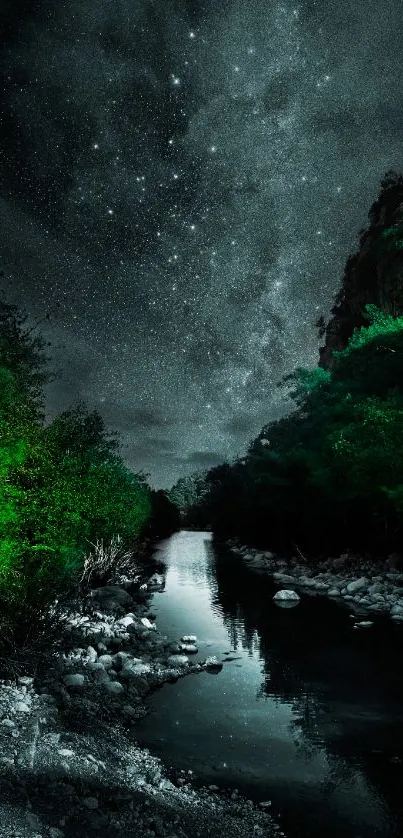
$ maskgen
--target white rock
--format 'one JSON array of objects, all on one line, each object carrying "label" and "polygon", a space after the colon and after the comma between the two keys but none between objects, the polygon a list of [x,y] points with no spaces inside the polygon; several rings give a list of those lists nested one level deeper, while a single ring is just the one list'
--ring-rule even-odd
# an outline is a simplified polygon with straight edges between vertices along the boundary
[{"label": "white rock", "polygon": [[26,703],[22,701],[19,701],[15,703],[15,708],[17,712],[30,713],[31,711],[31,707],[26,704]]},{"label": "white rock", "polygon": [[212,656],[208,656],[205,661],[206,666],[213,668],[219,667],[222,668],[223,664],[219,661],[216,655]]},{"label": "white rock", "polygon": [[193,635],[185,635],[181,637],[181,642],[186,643],[195,643],[197,639],[197,636]]},{"label": "white rock", "polygon": [[112,668],[113,666],[113,659],[111,655],[109,654],[102,654],[98,659],[98,663],[102,664],[103,668],[107,670]]},{"label": "white rock", "polygon": [[301,599],[300,598],[299,595],[294,591],[285,589],[279,591],[274,595],[273,599],[276,600],[293,600],[297,601]]},{"label": "white rock", "polygon": [[140,619],[142,620],[141,621],[142,625],[151,630],[156,630],[156,624],[151,622],[148,618],[144,617]]},{"label": "white rock", "polygon": [[132,616],[128,614],[117,621],[117,625],[123,626],[126,627],[134,623],[134,620]]},{"label": "white rock", "polygon": [[140,662],[126,661],[120,673],[120,677],[124,679],[129,679],[135,677],[139,675],[144,675],[150,673],[151,669],[150,665]]},{"label": "white rock", "polygon": [[340,590],[336,588],[331,588],[330,590],[329,588],[328,594],[329,596],[333,596],[337,597],[340,596]]},{"label": "white rock", "polygon": [[361,621],[355,624],[357,625],[355,627],[357,626],[366,627],[372,626],[374,624],[373,621]]},{"label": "white rock", "polygon": [[168,665],[171,666],[177,667],[178,666],[186,666],[189,662],[189,658],[185,655],[170,655],[167,660]]},{"label": "white rock", "polygon": [[148,581],[148,585],[153,585],[151,586],[157,585],[157,586],[165,584],[164,583],[164,576],[160,574],[156,573],[150,577]]}]

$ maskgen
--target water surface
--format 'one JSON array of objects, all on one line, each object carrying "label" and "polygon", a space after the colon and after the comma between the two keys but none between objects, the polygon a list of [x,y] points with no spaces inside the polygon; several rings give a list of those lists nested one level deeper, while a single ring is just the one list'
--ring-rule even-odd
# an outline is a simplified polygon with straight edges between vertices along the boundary
[{"label": "water surface", "polygon": [[176,642],[183,634],[197,634],[198,655],[190,656],[193,662],[215,653],[222,661],[230,651],[233,658],[218,674],[200,673],[163,686],[149,698],[150,714],[136,726],[133,736],[171,766],[193,770],[201,783],[215,783],[235,788],[253,800],[270,800],[290,838],[337,838],[389,838],[403,835],[403,677],[402,673],[403,627],[378,614],[371,629],[355,629],[349,608],[314,594],[301,594],[301,602],[294,608],[281,608],[271,600],[279,586],[264,576],[252,574],[237,558],[212,546],[210,533],[182,531],[159,543],[155,556],[165,567],[165,589],[153,595],[152,604],[160,631]]}]

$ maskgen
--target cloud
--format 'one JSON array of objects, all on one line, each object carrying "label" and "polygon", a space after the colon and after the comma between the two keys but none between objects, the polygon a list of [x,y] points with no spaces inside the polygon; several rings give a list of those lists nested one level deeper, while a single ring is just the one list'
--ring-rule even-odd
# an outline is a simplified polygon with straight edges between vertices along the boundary
[{"label": "cloud", "polygon": [[224,458],[223,455],[217,452],[199,451],[195,451],[188,454],[186,458],[187,461],[192,463],[196,466],[203,466],[207,467],[215,465],[222,463]]}]

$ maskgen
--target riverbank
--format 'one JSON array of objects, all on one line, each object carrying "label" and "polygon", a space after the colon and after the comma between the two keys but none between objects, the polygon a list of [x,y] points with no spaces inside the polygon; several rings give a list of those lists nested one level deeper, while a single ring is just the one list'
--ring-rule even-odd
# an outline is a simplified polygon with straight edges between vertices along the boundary
[{"label": "riverbank", "polygon": [[91,592],[91,596],[65,605],[65,623],[54,665],[39,677],[26,672],[14,682],[2,680],[0,687],[0,838],[117,838],[129,835],[172,838],[251,838],[260,835],[270,837],[285,835],[267,811],[269,802],[256,805],[233,792],[215,787],[195,787],[196,777],[179,772],[176,776],[146,749],[141,749],[134,740],[135,723],[147,713],[145,698],[164,683],[211,668],[218,670],[223,665],[213,658],[194,665],[180,647],[188,645],[160,635],[149,607],[149,595],[161,582],[155,574],[151,579],[134,582],[124,577],[117,585],[108,585]]},{"label": "riverbank", "polygon": [[[237,539],[230,539],[222,544],[236,556],[253,572],[270,576],[279,585],[279,589],[300,590],[305,594],[327,596],[353,609],[357,614],[370,616],[377,613],[387,615],[396,623],[403,623],[403,572],[392,566],[400,562],[400,557],[393,555],[382,564],[346,553],[336,558],[330,558],[317,563],[314,568],[297,557],[286,559],[280,558],[271,552],[258,550],[244,545]],[[372,620],[365,620],[366,625],[370,625]]]}]

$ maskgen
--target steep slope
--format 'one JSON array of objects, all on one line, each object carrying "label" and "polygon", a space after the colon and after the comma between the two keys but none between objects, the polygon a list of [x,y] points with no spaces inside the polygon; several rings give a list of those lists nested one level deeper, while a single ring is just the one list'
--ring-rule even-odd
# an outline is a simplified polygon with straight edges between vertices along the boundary
[{"label": "steep slope", "polygon": [[325,327],[323,316],[316,323],[321,338],[325,334],[325,344],[319,349],[320,355],[319,367],[331,370],[334,360],[332,351],[344,349],[354,330],[368,324],[363,315],[365,303],[376,304],[383,312],[396,316],[403,315],[403,239],[399,241],[399,235],[403,236],[403,176],[390,169],[381,182],[381,193],[372,206],[368,215],[370,223],[368,229],[360,231],[360,248],[358,253],[348,257],[340,290],[335,299],[335,304],[331,310],[332,317]]}]

